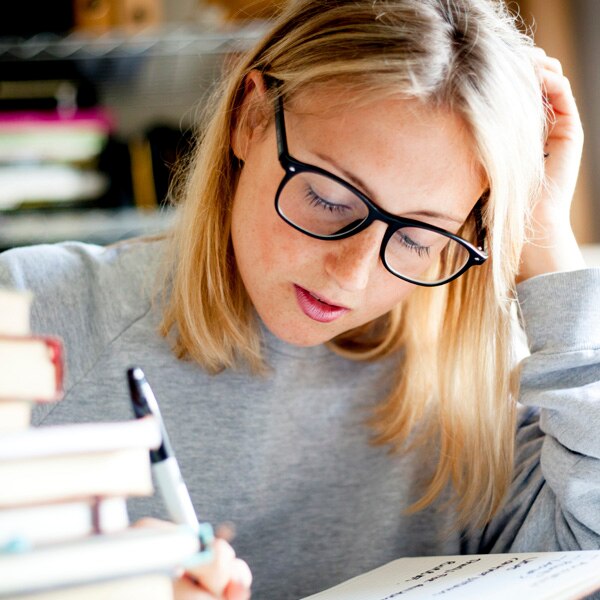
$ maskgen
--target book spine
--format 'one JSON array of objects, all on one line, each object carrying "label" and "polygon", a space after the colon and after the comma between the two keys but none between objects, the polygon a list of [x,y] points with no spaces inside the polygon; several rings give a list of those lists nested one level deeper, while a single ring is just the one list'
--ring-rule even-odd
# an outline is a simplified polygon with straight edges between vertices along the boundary
[{"label": "book spine", "polygon": [[20,110],[0,112],[0,132],[17,132],[23,129],[29,129],[36,130],[40,128],[50,128],[59,126],[63,129],[72,128],[83,128],[108,133],[115,129],[115,118],[109,111],[103,108],[96,107],[92,108],[79,108],[67,115],[55,110]]},{"label": "book spine", "polygon": [[63,344],[62,340],[56,337],[46,337],[45,340],[50,351],[50,357],[52,362],[55,367],[55,371],[56,393],[53,399],[55,401],[61,399],[64,393],[64,357]]}]

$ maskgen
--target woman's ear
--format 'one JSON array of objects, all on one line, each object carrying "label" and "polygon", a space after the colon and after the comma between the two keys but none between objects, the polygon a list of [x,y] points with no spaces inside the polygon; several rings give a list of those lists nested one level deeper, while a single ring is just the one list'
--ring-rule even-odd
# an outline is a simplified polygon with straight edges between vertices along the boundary
[{"label": "woman's ear", "polygon": [[258,70],[252,70],[244,79],[244,92],[242,101],[234,117],[231,134],[231,144],[234,155],[241,161],[245,161],[251,141],[258,135],[262,134],[269,120],[268,115],[268,95],[263,75]]}]

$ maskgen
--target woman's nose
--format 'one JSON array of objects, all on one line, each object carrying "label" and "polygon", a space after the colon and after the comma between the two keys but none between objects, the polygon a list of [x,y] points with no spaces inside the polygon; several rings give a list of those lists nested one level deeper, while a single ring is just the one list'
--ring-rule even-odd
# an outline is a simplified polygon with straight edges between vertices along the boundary
[{"label": "woman's nose", "polygon": [[386,226],[382,223],[373,223],[368,228],[353,236],[342,240],[326,242],[332,246],[325,259],[325,270],[328,275],[333,278],[339,287],[347,291],[359,291],[366,288],[372,273],[379,265],[379,252]]}]

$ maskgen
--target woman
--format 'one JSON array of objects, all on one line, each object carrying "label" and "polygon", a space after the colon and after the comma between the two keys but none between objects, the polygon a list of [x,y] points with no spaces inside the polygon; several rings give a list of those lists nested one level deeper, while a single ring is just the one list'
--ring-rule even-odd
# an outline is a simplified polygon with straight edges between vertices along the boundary
[{"label": "woman", "polygon": [[[322,2],[302,0],[291,3],[261,42],[233,68],[210,105],[211,113],[178,193],[181,200],[176,226],[163,240],[136,240],[107,249],[71,243],[9,252],[0,258],[1,283],[33,289],[35,329],[63,335],[69,353],[67,389],[65,400],[37,418],[42,423],[130,417],[124,374],[131,362],[143,367],[157,397],[199,516],[214,523],[231,520],[237,527],[236,551],[253,569],[255,598],[300,598],[403,555],[593,548],[599,545],[600,448],[593,424],[600,425],[600,315],[594,299],[600,289],[600,271],[585,268],[568,220],[583,138],[575,102],[559,63],[531,45],[502,4],[488,0],[362,0]],[[531,349],[520,364],[520,337],[514,314],[517,308]],[[159,515],[152,499],[135,505],[132,516]],[[214,572],[228,580],[228,565]]]}]

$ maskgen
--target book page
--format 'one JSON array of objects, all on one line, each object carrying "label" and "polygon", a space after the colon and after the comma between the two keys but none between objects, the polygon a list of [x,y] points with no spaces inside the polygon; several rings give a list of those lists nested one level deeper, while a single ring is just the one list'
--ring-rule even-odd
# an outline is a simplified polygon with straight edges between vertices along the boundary
[{"label": "book page", "polygon": [[600,551],[574,551],[570,552],[523,553],[426,557],[400,559],[345,582],[326,591],[310,596],[310,600],[423,600],[428,599],[451,600],[505,600],[512,597],[533,600],[551,599],[556,600],[581,598],[600,587]]},{"label": "book page", "polygon": [[0,461],[33,459],[64,454],[81,454],[121,450],[127,448],[157,448],[161,442],[161,432],[153,416],[149,416],[144,418],[118,422],[98,422],[34,427],[22,431],[7,433],[0,437]]}]

